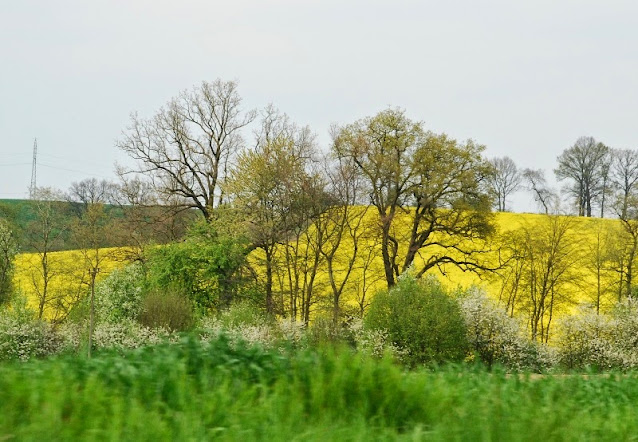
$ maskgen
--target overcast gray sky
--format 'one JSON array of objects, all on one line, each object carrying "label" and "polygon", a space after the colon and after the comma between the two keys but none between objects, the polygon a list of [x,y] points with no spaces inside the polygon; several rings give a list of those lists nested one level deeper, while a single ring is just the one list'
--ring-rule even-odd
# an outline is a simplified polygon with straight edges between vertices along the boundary
[{"label": "overcast gray sky", "polygon": [[[71,182],[89,177],[114,178],[114,161],[126,162],[126,157],[113,146],[135,110],[147,118],[174,95],[204,80],[237,80],[246,108],[258,108],[272,102],[299,124],[310,125],[325,145],[330,124],[351,122],[391,106],[403,107],[411,118],[424,121],[428,129],[462,139],[471,138],[487,146],[487,157],[510,155],[520,167],[542,168],[551,176],[558,154],[582,135],[590,135],[613,147],[638,148],[638,1],[541,0],[363,1],[243,0],[235,1],[93,0],[0,1],[0,198],[22,198],[28,196],[33,138],[38,138],[37,185],[67,189]],[[514,209],[525,210],[524,198],[518,198]]]}]

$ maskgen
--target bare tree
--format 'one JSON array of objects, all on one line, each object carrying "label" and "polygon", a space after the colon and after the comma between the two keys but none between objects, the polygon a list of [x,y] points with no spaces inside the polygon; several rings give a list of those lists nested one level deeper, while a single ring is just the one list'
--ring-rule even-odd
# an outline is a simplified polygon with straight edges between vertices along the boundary
[{"label": "bare tree", "polygon": [[63,212],[65,208],[64,195],[59,191],[49,188],[37,188],[34,192],[34,202],[32,206],[34,210],[33,219],[27,226],[27,242],[30,248],[36,251],[37,259],[33,261],[30,270],[30,277],[37,300],[37,313],[39,320],[44,316],[45,310],[60,304],[60,293],[55,293],[51,290],[52,282],[63,275],[63,270],[51,262],[51,252],[59,249],[63,243],[63,237],[68,227],[63,222]]},{"label": "bare tree", "polygon": [[555,192],[547,186],[545,175],[542,169],[535,170],[527,168],[523,170],[521,175],[523,180],[526,182],[527,187],[533,194],[534,199],[542,208],[545,214],[548,214],[555,209],[557,202],[557,197]]},{"label": "bare tree", "polygon": [[355,164],[351,160],[344,158],[338,158],[335,164],[328,168],[326,175],[329,181],[329,192],[337,202],[314,222],[315,229],[323,231],[324,240],[320,245],[320,252],[325,260],[332,298],[332,318],[335,327],[342,316],[342,299],[344,291],[350,282],[350,278],[358,260],[360,250],[365,247],[364,243],[364,232],[372,227],[366,225],[368,206],[357,206],[363,186]]},{"label": "bare tree", "polygon": [[241,107],[241,99],[237,91],[237,83],[218,79],[211,83],[203,82],[191,91],[185,91],[172,100],[153,117],[147,120],[141,119],[134,113],[131,118],[131,123],[117,145],[138,162],[137,169],[125,171],[148,175],[161,194],[177,196],[183,206],[197,208],[209,220],[212,209],[224,201],[222,182],[227,177],[230,158],[244,146],[240,131],[255,118],[255,111],[243,113]]},{"label": "bare tree", "polygon": [[602,143],[598,142],[592,137],[580,137],[573,146],[565,150],[558,158],[558,168],[554,170],[558,180],[571,180],[567,188],[570,194],[575,198],[579,216],[591,217],[594,203],[601,201],[602,210],[604,211],[604,200],[609,168],[609,148]]},{"label": "bare tree", "polygon": [[488,161],[492,167],[492,171],[487,177],[487,181],[490,191],[494,198],[495,205],[497,210],[502,212],[506,210],[506,200],[509,195],[517,190],[521,183],[521,176],[514,161],[510,158],[506,156],[501,158],[494,158]]},{"label": "bare tree", "polygon": [[108,233],[114,243],[128,246],[122,249],[122,257],[130,261],[144,261],[146,257],[146,251],[149,245],[166,243],[180,239],[185,235],[187,226],[197,215],[195,211],[182,207],[174,197],[162,198],[148,181],[144,180],[137,176],[130,179],[124,176],[120,184],[116,185],[112,197],[112,203],[118,210],[118,216],[111,216],[113,223]]},{"label": "bare tree", "polygon": [[[101,249],[106,248],[105,233],[109,227],[109,220],[102,203],[88,204],[87,209],[80,218],[75,221],[72,227],[72,238],[75,244],[79,249],[88,273],[88,284],[90,293],[89,297],[90,315],[88,347],[88,356],[91,357],[93,333],[95,320],[95,286],[97,275],[102,271],[101,267],[109,252]],[[81,279],[82,282],[86,281],[84,274]]]},{"label": "bare tree", "polygon": [[601,307],[603,307],[609,295],[613,293],[614,285],[614,267],[613,262],[617,251],[614,243],[616,239],[618,232],[612,230],[608,224],[603,224],[604,220],[597,220],[592,232],[595,236],[595,241],[588,243],[586,247],[586,255],[583,263],[583,267],[591,272],[596,278],[595,292],[592,299],[597,314],[600,314]]},{"label": "bare tree", "polygon": [[626,219],[629,200],[631,196],[635,191],[638,186],[638,151],[630,149],[612,149],[613,162],[612,163],[612,181],[618,192],[618,196],[620,200],[619,211],[619,216]]},{"label": "bare tree", "polygon": [[620,271],[620,278],[624,283],[624,289],[619,290],[619,301],[623,296],[632,296],[634,288],[634,271],[635,263],[638,253],[638,195],[632,193],[627,200],[619,199],[616,209],[618,215],[625,234],[624,241],[615,248],[622,251],[622,259],[616,261],[622,264],[619,269]]},{"label": "bare tree", "polygon": [[548,342],[552,321],[557,311],[572,302],[570,297],[573,292],[573,286],[578,274],[576,270],[580,265],[582,254],[580,244],[574,234],[573,219],[564,216],[550,215],[544,219],[542,224],[524,226],[510,233],[505,249],[505,253],[510,253],[509,265],[501,270],[501,274],[507,287],[502,294],[501,301],[507,304],[508,312],[518,311],[526,315],[532,340]]},{"label": "bare tree", "polygon": [[81,181],[72,183],[67,193],[67,199],[74,203],[79,203],[85,208],[90,204],[102,203],[104,204],[113,202],[116,187],[115,183],[109,181],[104,179],[100,180],[93,178],[89,178]]}]

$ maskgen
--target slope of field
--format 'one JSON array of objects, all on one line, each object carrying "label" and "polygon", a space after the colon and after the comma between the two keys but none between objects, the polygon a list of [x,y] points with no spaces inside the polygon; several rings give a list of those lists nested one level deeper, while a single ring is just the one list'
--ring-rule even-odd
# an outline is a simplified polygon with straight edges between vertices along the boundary
[{"label": "slope of field", "polygon": [[[436,276],[449,288],[479,286],[505,305],[511,296],[513,271],[518,261],[512,258],[512,237],[536,242],[530,248],[539,249],[550,246],[557,225],[563,229],[560,258],[565,267],[555,270],[560,280],[551,293],[556,299],[553,314],[558,315],[574,311],[577,305],[594,303],[599,294],[602,309],[614,302],[622,285],[614,259],[621,247],[622,230],[616,220],[569,217],[551,217],[535,214],[496,213],[497,232],[490,243],[463,244],[475,248],[485,266],[495,268],[502,264],[508,264],[494,272],[480,272],[462,271],[451,263],[433,268],[428,273]],[[373,211],[360,208],[361,226],[354,267],[348,276],[347,269],[355,248],[353,237],[345,235],[336,253],[333,264],[333,281],[337,287],[344,283],[340,302],[345,312],[359,315],[377,291],[386,287],[379,244],[375,232],[376,219]],[[72,305],[88,293],[88,265],[80,251],[53,252],[49,255],[51,276],[43,316],[48,319],[59,319],[65,316]],[[298,243],[288,245],[288,255],[282,245],[277,251],[274,268],[274,291],[282,307],[288,312],[294,296],[300,297],[307,294],[313,255],[312,240],[315,233],[311,227]],[[39,254],[27,253],[17,257],[16,287],[27,296],[29,305],[38,311],[44,284]],[[333,300],[333,292],[325,259],[320,259],[312,290],[313,315],[329,314]],[[104,249],[98,279],[103,278],[114,268],[123,264],[121,249]],[[248,258],[262,279],[265,274],[263,255],[256,251]],[[531,295],[530,288],[521,283],[517,293],[519,309],[524,308]],[[431,254],[442,252],[431,246],[417,259],[414,266],[417,271]],[[404,256],[405,250],[400,248],[399,255]]]},{"label": "slope of field", "polygon": [[[16,259],[16,272],[14,278],[14,283],[19,292],[26,296],[28,307],[39,313],[42,308],[42,317],[49,320],[59,320],[64,318],[69,312],[73,305],[85,297],[89,289],[90,275],[89,270],[91,266],[87,259],[95,259],[94,255],[87,255],[78,250],[51,252],[48,256],[48,278],[46,298],[43,303],[44,283],[42,260],[41,254],[33,253],[19,254]],[[124,249],[110,248],[100,250],[99,272],[96,276],[96,282],[110,273],[113,269],[123,265],[122,253]]]},{"label": "slope of field", "polygon": [[[494,217],[496,232],[490,241],[461,241],[459,246],[473,251],[475,259],[486,267],[498,270],[476,272],[462,269],[449,263],[432,268],[427,273],[437,277],[450,288],[478,286],[505,304],[509,296],[517,297],[518,308],[523,308],[538,287],[530,287],[536,282],[525,281],[533,272],[535,278],[540,278],[542,272],[547,272],[546,279],[553,282],[550,295],[554,300],[551,313],[557,315],[573,311],[578,305],[594,303],[600,294],[601,309],[611,305],[618,297],[618,291],[622,284],[615,259],[620,259],[623,234],[618,220],[532,214],[496,213]],[[351,312],[361,311],[376,291],[386,288],[380,247],[376,233],[377,215],[375,211],[358,208],[362,226],[356,246],[352,235],[344,234],[334,259],[333,278],[338,287],[347,278],[341,298],[342,305]],[[317,230],[312,226],[299,241],[277,249],[274,266],[274,285],[281,294],[280,299],[283,309],[288,309],[292,301],[290,293],[302,295],[308,292],[309,273],[313,266],[313,241],[317,240]],[[314,312],[329,311],[333,293],[325,260],[319,259],[318,269],[311,292],[315,300]],[[412,265],[417,273],[431,256],[444,253],[462,261],[464,256],[435,245],[423,250]],[[394,234],[399,240],[399,265],[405,255],[409,227],[407,214],[403,219],[399,219]],[[511,292],[516,265],[529,265],[528,275],[520,275],[515,296]],[[250,258],[255,269],[264,268],[264,253],[256,250]],[[357,254],[354,267],[348,276],[348,267],[356,248]],[[323,233],[324,238],[332,233],[329,226]],[[527,244],[527,250],[521,250],[523,244]]]}]

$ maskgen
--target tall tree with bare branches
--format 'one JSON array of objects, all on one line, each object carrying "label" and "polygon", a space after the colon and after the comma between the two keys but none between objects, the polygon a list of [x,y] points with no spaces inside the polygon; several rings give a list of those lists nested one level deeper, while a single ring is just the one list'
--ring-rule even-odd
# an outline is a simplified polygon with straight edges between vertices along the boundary
[{"label": "tall tree with bare branches", "polygon": [[555,170],[556,177],[560,180],[569,180],[568,191],[575,198],[579,216],[591,217],[594,204],[600,200],[604,206],[605,187],[609,169],[606,165],[609,157],[609,148],[592,137],[579,137],[573,145],[564,151],[558,158],[558,166]]},{"label": "tall tree with bare branches", "polygon": [[612,167],[612,181],[618,192],[619,204],[616,205],[619,212],[619,216],[623,219],[627,217],[627,212],[631,195],[635,192],[638,187],[638,151],[631,149],[612,149],[613,160]]},{"label": "tall tree with bare branches", "polygon": [[511,158],[506,156],[491,159],[489,162],[492,167],[492,171],[487,177],[487,183],[494,199],[496,209],[501,212],[505,211],[507,206],[506,201],[507,197],[517,190],[521,183],[521,176],[515,163]]},{"label": "tall tree with bare branches", "polygon": [[545,214],[548,214],[556,208],[558,198],[554,190],[548,187],[544,172],[544,171],[540,169],[536,170],[527,168],[521,174],[522,178],[526,184],[527,189],[531,191],[534,199],[542,208]]},{"label": "tall tree with bare branches", "polygon": [[137,162],[137,167],[124,172],[147,174],[155,187],[163,194],[177,196],[185,207],[197,208],[208,220],[213,208],[225,201],[221,184],[228,174],[231,158],[243,145],[241,130],[255,118],[255,111],[243,112],[236,82],[217,79],[213,82],[204,82],[190,91],[184,91],[171,100],[150,119],[142,119],[136,114],[132,115],[130,125],[116,145]]}]

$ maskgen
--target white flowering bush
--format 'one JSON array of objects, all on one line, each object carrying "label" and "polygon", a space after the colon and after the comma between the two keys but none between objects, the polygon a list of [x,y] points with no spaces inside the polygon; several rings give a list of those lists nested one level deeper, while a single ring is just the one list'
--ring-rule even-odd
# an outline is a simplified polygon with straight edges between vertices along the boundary
[{"label": "white flowering bush", "polygon": [[25,303],[18,298],[12,310],[3,310],[0,314],[0,360],[10,360],[14,359],[27,360],[33,357],[44,357],[59,351],[63,345],[61,336],[58,335],[52,325],[44,321],[33,319],[32,313],[26,310]]},{"label": "white flowering bush", "polygon": [[582,309],[578,314],[564,318],[559,324],[559,332],[556,340],[561,364],[567,368],[572,369],[587,367],[594,367],[600,369],[633,369],[638,368],[638,308],[629,301],[616,305],[614,310],[606,314],[598,314],[591,309]]},{"label": "white flowering bush", "polygon": [[[133,320],[126,319],[116,323],[102,322],[95,325],[93,336],[93,344],[94,348],[113,349],[132,349],[144,346],[158,344],[167,341],[176,341],[179,336],[162,328],[152,328],[146,327]],[[63,337],[64,349],[71,351],[78,351],[82,346],[86,344],[88,337],[88,322],[81,323],[68,323],[61,327],[59,333]]]},{"label": "white flowering bush", "polygon": [[508,316],[505,310],[500,307],[482,291],[476,288],[471,288],[466,291],[458,294],[461,308],[467,326],[467,339],[471,349],[486,365],[491,366],[496,363],[518,370],[525,369],[542,370],[552,366],[555,359],[554,352],[545,345],[536,344],[525,337],[520,324],[517,320]]},{"label": "white flowering bush", "polygon": [[222,334],[228,337],[232,343],[236,344],[240,341],[253,345],[259,345],[266,348],[277,348],[283,344],[296,346],[299,347],[305,342],[304,337],[305,328],[302,323],[287,320],[277,321],[269,321],[257,319],[252,319],[247,322],[230,321],[222,314],[219,318],[205,317],[201,318],[198,324],[198,333],[201,339],[206,342],[217,339]]},{"label": "white flowering bush", "polygon": [[176,339],[176,335],[162,328],[151,328],[143,326],[132,320],[123,320],[117,324],[111,323],[102,323],[97,325],[94,332],[94,343],[97,348],[138,348],[144,346],[158,344],[167,340]]},{"label": "white flowering bush", "polygon": [[140,313],[142,304],[142,287],[144,279],[144,271],[140,263],[135,263],[125,267],[113,270],[106,278],[96,284],[95,303],[95,310],[96,316],[100,322],[116,323],[122,320],[133,319],[137,318]]},{"label": "white flowering bush", "polygon": [[355,345],[357,350],[375,357],[379,358],[387,354],[389,354],[401,360],[404,352],[390,341],[386,330],[380,330],[365,328],[362,320],[357,318],[350,321],[348,326],[354,338]]}]

